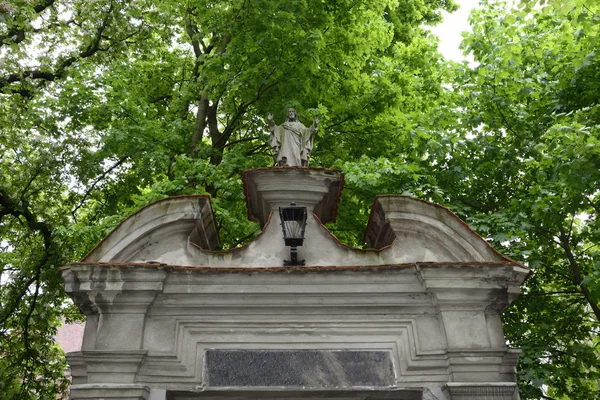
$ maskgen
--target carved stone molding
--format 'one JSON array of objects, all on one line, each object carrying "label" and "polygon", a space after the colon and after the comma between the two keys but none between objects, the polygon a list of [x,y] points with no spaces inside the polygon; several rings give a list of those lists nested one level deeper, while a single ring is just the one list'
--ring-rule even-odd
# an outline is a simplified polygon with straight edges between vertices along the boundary
[{"label": "carved stone molding", "polygon": [[71,386],[69,400],[100,400],[148,400],[150,393],[150,388],[146,386],[138,384],[76,384]]},{"label": "carved stone molding", "polygon": [[483,382],[479,383],[448,383],[444,388],[444,393],[448,400],[515,400],[515,396],[518,396],[516,383],[508,382],[497,383],[495,382]]},{"label": "carved stone molding", "polygon": [[[499,313],[515,298],[530,269],[499,253],[447,208],[407,196],[387,195],[376,197],[365,237],[372,249],[354,249],[340,243],[322,223],[335,220],[344,175],[335,170],[283,167],[247,171],[243,176],[249,219],[259,222],[263,230],[252,242],[231,251],[213,251],[218,247],[216,225],[207,196],[185,196],[165,199],[147,206],[124,221],[83,260],[60,269],[68,295],[87,316],[82,352],[68,354],[73,378],[73,399],[109,398],[139,400],[247,398],[307,398],[314,396],[342,399],[391,398],[418,400],[516,400],[515,368],[519,351],[507,349]],[[309,210],[303,245],[298,248],[298,259],[305,259],[305,267],[283,267],[290,253],[283,240],[277,208],[293,202]]]}]

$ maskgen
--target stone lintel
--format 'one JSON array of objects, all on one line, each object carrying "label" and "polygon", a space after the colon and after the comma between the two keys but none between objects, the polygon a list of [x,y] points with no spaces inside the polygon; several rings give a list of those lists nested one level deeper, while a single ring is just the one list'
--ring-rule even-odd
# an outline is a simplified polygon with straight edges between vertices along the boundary
[{"label": "stone lintel", "polygon": [[[211,369],[211,363],[205,371],[196,361],[215,349],[254,351],[268,350],[265,363],[272,362],[267,370],[283,373],[284,368],[278,368],[277,349],[298,353],[315,349],[349,354],[367,350],[377,352],[391,351],[393,362],[381,366],[392,365],[395,379],[363,382],[353,379],[348,369],[334,356],[320,352],[319,361],[311,367],[301,356],[291,359],[298,368],[289,367],[284,378],[322,377],[320,390],[344,387],[343,378],[348,380],[348,387],[418,387],[444,384],[449,381],[488,382],[515,379],[511,371],[517,358],[507,354],[497,311],[507,298],[499,295],[520,276],[514,272],[515,265],[500,263],[418,263],[402,265],[344,267],[264,268],[238,269],[139,264],[78,263],[71,266],[67,275],[76,291],[69,294],[95,304],[96,327],[86,340],[89,344],[81,355],[74,357],[75,383],[123,383],[168,384],[167,390],[193,390],[195,383],[203,388],[249,388],[249,381],[259,382],[259,378],[251,375],[229,382],[203,381]],[[120,278],[126,283],[136,275],[136,279],[158,290],[147,290],[101,291],[103,278],[116,286]],[[230,365],[246,366],[239,358],[223,365],[216,371],[231,371]],[[481,279],[483,288],[473,288],[470,279]],[[264,348],[265,343],[279,343],[281,347]],[[137,352],[141,348],[149,350],[149,357]],[[168,362],[157,360],[155,356],[169,356]],[[298,387],[310,386],[309,381],[299,381]],[[291,386],[276,380],[281,388]]]},{"label": "stone lintel", "polygon": [[[490,314],[498,314],[509,302],[509,291],[518,286],[523,276],[511,265],[421,263],[393,266],[375,266],[323,268],[246,268],[242,269],[220,268],[191,268],[161,265],[97,264],[72,264],[63,271],[67,292],[87,315],[106,313],[115,314],[145,314],[150,304],[167,309],[177,308],[182,311],[196,306],[225,305],[220,295],[227,294],[227,305],[249,307],[255,303],[251,300],[256,299],[256,306],[269,306],[264,301],[271,298],[278,307],[287,305],[331,305],[375,306],[434,307],[443,312],[480,311]],[[153,303],[157,293],[161,295],[161,301]],[[166,296],[172,296],[176,302],[166,302]],[[314,303],[311,295],[318,296],[318,303]]]}]

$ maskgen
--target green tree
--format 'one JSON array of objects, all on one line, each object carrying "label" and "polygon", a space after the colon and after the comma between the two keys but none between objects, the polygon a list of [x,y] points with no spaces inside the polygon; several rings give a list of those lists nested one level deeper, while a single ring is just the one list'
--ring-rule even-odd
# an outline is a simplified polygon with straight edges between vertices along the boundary
[{"label": "green tree", "polygon": [[224,247],[233,247],[253,237],[258,227],[246,221],[240,175],[244,169],[271,165],[264,118],[269,110],[281,121],[287,106],[295,106],[306,121],[319,114],[327,135],[319,138],[312,164],[326,166],[360,157],[391,156],[412,146],[403,133],[416,125],[421,111],[433,108],[448,71],[443,68],[432,37],[419,26],[440,20],[439,10],[456,8],[451,0],[372,1],[262,0],[190,1],[110,0],[18,0],[0,3],[0,184],[0,360],[0,377],[23,398],[52,398],[64,388],[64,358],[51,342],[61,317],[81,318],[66,299],[57,268],[81,257],[123,217],[150,201],[172,194],[211,193]]},{"label": "green tree", "polygon": [[600,60],[600,7],[597,2],[584,0],[523,2],[511,10],[504,2],[489,0],[471,16],[472,32],[465,36],[463,48],[475,58],[475,66],[457,65],[454,89],[459,97],[455,107],[457,132],[455,142],[446,138],[447,150],[436,169],[437,183],[459,213],[498,249],[533,268],[533,275],[525,282],[524,293],[504,314],[505,330],[510,345],[524,350],[518,367],[522,399],[597,399],[600,394],[599,330],[600,326]]}]

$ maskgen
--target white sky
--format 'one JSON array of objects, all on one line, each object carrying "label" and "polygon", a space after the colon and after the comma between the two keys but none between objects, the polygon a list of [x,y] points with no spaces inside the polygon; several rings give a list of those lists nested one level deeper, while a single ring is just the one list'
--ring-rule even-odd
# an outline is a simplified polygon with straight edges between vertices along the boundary
[{"label": "white sky", "polygon": [[429,29],[440,38],[439,50],[444,56],[447,59],[460,62],[465,59],[460,49],[459,51],[459,45],[462,39],[461,32],[466,31],[470,31],[470,26],[467,19],[471,10],[477,6],[479,0],[456,0],[460,7],[458,10],[450,14],[443,12],[444,19],[442,23]]}]

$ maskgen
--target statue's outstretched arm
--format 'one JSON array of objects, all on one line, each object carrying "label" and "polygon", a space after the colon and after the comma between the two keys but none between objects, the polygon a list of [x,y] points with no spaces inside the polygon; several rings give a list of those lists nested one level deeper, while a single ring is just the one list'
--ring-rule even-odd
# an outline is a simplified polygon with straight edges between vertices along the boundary
[{"label": "statue's outstretched arm", "polygon": [[267,116],[269,122],[270,132],[270,136],[269,143],[272,149],[273,153],[273,159],[277,162],[278,155],[280,148],[281,142],[276,131],[276,127],[275,123],[273,119],[273,115],[269,112]]},{"label": "statue's outstretched arm", "polygon": [[272,130],[275,125],[275,122],[274,122],[272,113],[269,112],[267,116],[269,122],[269,126],[271,129]]},{"label": "statue's outstretched arm", "polygon": [[320,117],[317,116],[314,121],[310,129],[311,134],[313,134],[317,132],[318,130],[318,126],[320,122]]}]

